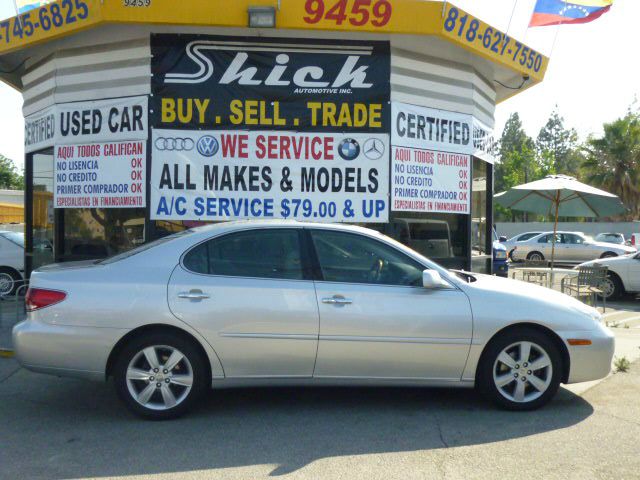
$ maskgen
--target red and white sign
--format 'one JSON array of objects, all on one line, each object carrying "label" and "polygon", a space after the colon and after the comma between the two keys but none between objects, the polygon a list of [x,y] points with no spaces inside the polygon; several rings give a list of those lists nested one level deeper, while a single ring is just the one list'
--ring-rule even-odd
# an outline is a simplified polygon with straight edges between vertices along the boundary
[{"label": "red and white sign", "polygon": [[54,208],[144,208],[146,204],[146,141],[126,141],[118,142],[56,146],[54,164]]},{"label": "red and white sign", "polygon": [[471,156],[463,154],[440,152],[431,150],[392,146],[392,211],[427,212],[463,214],[470,214],[471,168]]}]

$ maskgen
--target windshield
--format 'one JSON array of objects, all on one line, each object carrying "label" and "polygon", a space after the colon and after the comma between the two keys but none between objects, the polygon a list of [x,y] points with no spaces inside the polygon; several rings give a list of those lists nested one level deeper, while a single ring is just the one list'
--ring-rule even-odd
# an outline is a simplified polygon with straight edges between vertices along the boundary
[{"label": "windshield", "polygon": [[24,234],[19,232],[5,232],[1,234],[4,237],[8,240],[15,244],[16,244],[21,247],[24,248]]}]

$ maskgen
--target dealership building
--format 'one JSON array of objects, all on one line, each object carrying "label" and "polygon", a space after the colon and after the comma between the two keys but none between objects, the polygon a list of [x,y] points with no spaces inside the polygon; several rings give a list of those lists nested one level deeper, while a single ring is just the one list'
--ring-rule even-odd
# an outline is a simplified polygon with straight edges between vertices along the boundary
[{"label": "dealership building", "polygon": [[24,94],[26,272],[47,263],[105,257],[195,225],[237,219],[288,219],[359,224],[384,232],[446,266],[484,272],[491,270],[493,172],[496,148],[493,132],[495,104],[542,81],[549,59],[449,2],[408,0],[58,0],[0,23],[0,78]]}]

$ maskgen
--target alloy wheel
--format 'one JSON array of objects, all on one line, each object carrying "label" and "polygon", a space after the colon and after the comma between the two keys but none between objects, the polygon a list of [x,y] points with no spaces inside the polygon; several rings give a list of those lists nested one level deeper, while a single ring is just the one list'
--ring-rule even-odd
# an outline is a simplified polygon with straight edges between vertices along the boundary
[{"label": "alloy wheel", "polygon": [[137,353],[129,363],[126,372],[126,383],[130,394],[137,403],[146,408],[159,411],[174,408],[185,400],[193,387],[194,379],[193,369],[187,357],[180,351],[174,347],[163,345],[154,345],[145,348]]},{"label": "alloy wheel", "polygon": [[553,375],[553,368],[550,356],[540,345],[529,341],[521,341],[512,344],[503,349],[495,360],[493,368],[493,380],[496,387],[502,396],[511,401],[519,403],[525,403],[533,401],[542,396],[550,386]]},{"label": "alloy wheel", "polygon": [[600,289],[602,290],[602,297],[608,299],[613,296],[616,289],[616,285],[611,277],[607,277],[606,279],[602,281],[600,285]]},{"label": "alloy wheel", "polygon": [[10,294],[13,290],[14,286],[14,280],[12,276],[8,273],[0,273],[0,296],[6,296]]}]

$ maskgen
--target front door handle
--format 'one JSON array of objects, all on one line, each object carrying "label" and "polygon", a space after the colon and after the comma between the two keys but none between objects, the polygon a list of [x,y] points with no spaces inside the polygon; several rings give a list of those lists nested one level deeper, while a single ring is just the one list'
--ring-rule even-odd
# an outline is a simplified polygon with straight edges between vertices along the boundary
[{"label": "front door handle", "polygon": [[178,298],[184,299],[195,300],[200,300],[209,299],[210,297],[209,295],[205,293],[200,290],[192,290],[188,292],[182,292],[178,294]]},{"label": "front door handle", "polygon": [[324,298],[322,299],[322,303],[326,304],[339,305],[346,305],[351,304],[354,302],[350,299],[348,299],[342,296],[336,295],[332,296],[334,297]]}]

